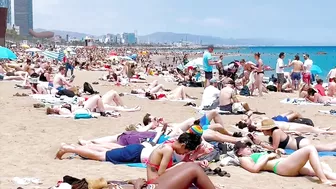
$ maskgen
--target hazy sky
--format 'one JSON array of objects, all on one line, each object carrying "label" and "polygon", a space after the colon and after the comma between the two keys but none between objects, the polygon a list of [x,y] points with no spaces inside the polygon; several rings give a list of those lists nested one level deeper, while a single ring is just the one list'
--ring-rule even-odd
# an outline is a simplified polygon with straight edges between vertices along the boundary
[{"label": "hazy sky", "polygon": [[336,0],[324,0],[320,1],[312,0],[237,0],[233,1],[223,0],[33,0],[34,6],[34,28],[67,30],[98,35],[109,33],[132,32],[135,30],[141,35],[159,31],[166,32],[186,33],[210,35],[226,38],[267,38],[282,39],[309,40],[313,42],[327,42],[331,40],[336,41],[333,39],[336,32],[336,13],[335,9],[336,5]]}]

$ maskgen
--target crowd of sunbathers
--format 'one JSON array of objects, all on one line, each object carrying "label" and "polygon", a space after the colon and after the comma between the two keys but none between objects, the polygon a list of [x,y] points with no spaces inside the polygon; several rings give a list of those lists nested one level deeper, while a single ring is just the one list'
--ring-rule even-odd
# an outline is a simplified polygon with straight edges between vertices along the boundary
[{"label": "crowd of sunbathers", "polygon": [[[316,145],[302,135],[307,133],[335,135],[336,131],[316,126],[311,119],[302,117],[298,112],[289,112],[279,115],[273,115],[269,117],[249,107],[247,103],[239,101],[236,90],[243,91],[246,85],[253,94],[255,88],[259,89],[259,96],[264,91],[268,91],[262,81],[264,72],[264,68],[258,52],[255,56],[258,63],[257,67],[244,61],[235,61],[223,69],[219,68],[223,73],[221,78],[207,80],[205,87],[200,108],[207,113],[198,118],[189,118],[180,123],[169,123],[164,119],[148,113],[143,117],[142,124],[128,125],[124,132],[100,138],[78,141],[78,145],[63,143],[56,155],[56,159],[62,159],[68,154],[75,154],[82,158],[100,161],[106,161],[115,164],[135,164],[142,163],[146,168],[147,174],[146,185],[155,188],[187,188],[193,185],[199,188],[217,188],[211,181],[205,171],[211,162],[216,161],[215,153],[225,154],[227,158],[251,173],[258,173],[262,171],[268,171],[283,176],[301,176],[318,177],[322,184],[329,185],[335,185],[336,175],[327,164],[320,161],[318,152],[336,151],[336,143]],[[33,69],[31,59],[23,65],[19,65],[8,63],[2,63],[0,68],[1,78],[8,80],[23,80],[23,86],[30,86],[34,94],[51,94],[71,96],[79,94],[78,87],[71,85],[75,77],[66,78],[67,71],[73,69],[74,64],[70,58],[64,61],[65,65],[58,68],[57,73],[53,75],[54,65],[49,62],[36,61]],[[125,112],[140,111],[140,107],[126,107],[119,94],[113,89],[101,96],[95,95],[88,97],[79,98],[76,104],[65,104],[47,108],[47,114],[72,115],[85,112],[94,112],[102,116],[109,116],[111,111]],[[169,90],[155,80],[145,88],[131,89],[130,94],[141,95],[152,100],[161,99],[176,100],[195,99],[185,92],[185,86],[179,86],[173,90]],[[110,80],[117,83],[130,82],[142,82],[141,74],[137,73],[136,64],[121,60],[121,66],[116,68],[107,67],[109,74],[102,80]],[[325,103],[334,103],[334,99],[321,95],[319,85],[313,89],[308,82],[300,91],[300,95],[314,102]],[[242,114],[242,119],[236,125],[240,132],[230,132],[221,117],[220,113]],[[196,76],[199,70],[187,68],[188,72],[178,73],[174,75],[184,81]],[[82,55],[91,58],[90,62],[96,61],[91,57],[101,57],[107,53],[103,50],[96,50],[94,56],[90,56],[89,52],[81,49]],[[147,67],[144,74],[159,74],[167,70],[154,70]],[[241,78],[237,79],[236,74],[240,65],[245,69]],[[217,150],[224,143],[233,147],[222,151]],[[269,141],[261,141],[258,134],[269,136]],[[287,155],[285,149],[293,149],[294,153]],[[149,56],[145,55],[140,61],[148,61]],[[188,59],[185,55],[182,62],[187,63]],[[39,83],[33,80],[38,77]],[[230,165],[229,160],[225,165]],[[255,75],[251,76],[252,71]]]}]

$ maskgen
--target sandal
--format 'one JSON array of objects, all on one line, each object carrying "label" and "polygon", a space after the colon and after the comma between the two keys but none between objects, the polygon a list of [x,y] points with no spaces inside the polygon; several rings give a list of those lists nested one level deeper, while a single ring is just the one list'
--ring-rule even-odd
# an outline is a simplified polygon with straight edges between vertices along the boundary
[{"label": "sandal", "polygon": [[45,104],[39,103],[35,104],[33,104],[33,107],[36,108],[44,108],[45,106]]}]

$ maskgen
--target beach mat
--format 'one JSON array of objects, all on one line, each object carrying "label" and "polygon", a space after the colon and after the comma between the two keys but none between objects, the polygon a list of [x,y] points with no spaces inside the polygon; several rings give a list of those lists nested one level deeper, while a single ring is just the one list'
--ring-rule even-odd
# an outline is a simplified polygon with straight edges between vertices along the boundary
[{"label": "beach mat", "polygon": [[147,168],[146,164],[144,163],[126,163],[128,164],[124,164],[129,167],[142,168]]},{"label": "beach mat", "polygon": [[[318,152],[319,156],[320,157],[335,156],[336,156],[336,152]],[[289,149],[285,149],[287,155],[289,155],[295,152],[294,150]]]},{"label": "beach mat", "polygon": [[331,111],[325,110],[318,110],[319,113],[328,114],[329,115],[336,116],[336,114],[334,113],[329,112]]},{"label": "beach mat", "polygon": [[[179,102],[191,102],[196,101],[192,99],[176,100],[170,100],[163,98],[164,99],[159,99],[154,101],[164,101]],[[138,97],[136,98],[149,99],[143,95],[145,94],[134,94],[128,93],[124,93],[122,94]]]},{"label": "beach mat", "polygon": [[[308,101],[303,98],[286,98],[282,100],[281,99],[280,103],[288,104],[299,105],[311,105],[320,106],[324,106],[324,104],[318,103],[313,103]],[[336,104],[330,104],[330,106],[336,106]]]},{"label": "beach mat", "polygon": [[[217,108],[213,110],[216,110],[219,114],[224,115],[243,115],[241,114],[235,114],[231,112],[227,111],[223,111],[218,108]],[[200,114],[204,114],[210,111],[213,111],[211,110],[203,110],[198,107],[194,107],[190,106],[191,107],[196,110],[198,110],[196,111]]]},{"label": "beach mat", "polygon": [[31,95],[32,98],[41,102],[45,104],[61,105],[62,104],[66,103],[73,104],[74,100],[74,98],[71,98],[66,96],[62,96],[59,98],[55,97],[55,95],[49,94],[35,94]]}]

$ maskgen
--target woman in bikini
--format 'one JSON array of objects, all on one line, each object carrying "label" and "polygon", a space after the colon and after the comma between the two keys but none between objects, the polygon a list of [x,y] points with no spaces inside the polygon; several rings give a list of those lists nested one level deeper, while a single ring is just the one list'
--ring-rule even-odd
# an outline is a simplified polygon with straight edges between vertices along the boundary
[{"label": "woman in bikini", "polygon": [[311,141],[310,140],[306,138],[301,136],[293,137],[287,134],[277,126],[277,124],[271,119],[266,119],[261,122],[261,127],[258,129],[263,132],[265,136],[270,136],[270,141],[271,145],[263,143],[261,141],[254,137],[251,138],[254,143],[260,145],[265,148],[272,150],[279,149],[287,149],[298,150],[307,146],[314,146],[317,150],[318,151],[336,151],[336,142],[334,143],[328,144],[312,145]]},{"label": "woman in bikini", "polygon": [[[254,55],[256,62],[256,80],[254,84],[257,88],[259,93],[259,96],[263,96],[262,91],[263,93],[263,84],[264,70],[263,65],[264,67],[262,59],[260,57],[260,53],[255,53]],[[251,89],[251,95],[252,95],[254,91],[254,87],[252,91]]]},{"label": "woman in bikini", "polygon": [[151,100],[163,99],[174,100],[181,100],[192,99],[196,99],[196,98],[189,95],[185,92],[185,88],[184,86],[180,86],[168,93],[154,93],[146,92],[144,96]]},{"label": "woman in bikini", "polygon": [[307,100],[312,102],[315,103],[319,103],[327,105],[327,104],[331,105],[329,104],[336,104],[336,98],[331,97],[327,96],[323,96],[316,91],[315,89],[311,88],[309,88],[307,92],[307,94],[308,94],[306,98]]},{"label": "woman in bikini", "polygon": [[173,158],[174,152],[180,155],[186,154],[196,149],[201,143],[201,136],[191,133],[184,133],[175,141],[171,142],[167,142],[154,150],[150,156],[147,165],[147,183],[157,185],[158,188],[165,188],[184,189],[189,187],[194,183],[198,188],[205,189],[210,189],[215,187],[210,180],[204,173],[203,169],[195,163],[187,163],[186,165],[173,167]]},{"label": "woman in bikini", "polygon": [[281,176],[293,177],[296,176],[316,176],[320,179],[321,183],[327,185],[334,186],[336,185],[329,180],[336,180],[336,173],[333,173],[331,169],[328,165],[321,163],[317,152],[314,146],[307,146],[301,149],[286,157],[281,157],[281,156],[278,150],[276,150],[276,153],[270,152],[258,153],[254,153],[248,144],[241,142],[237,142],[234,147],[235,153],[239,158],[240,163],[241,167],[248,171],[252,173],[258,173],[262,171],[266,171],[273,172]]},{"label": "woman in bikini", "polygon": [[109,111],[113,111],[128,112],[132,112],[139,111],[142,109],[138,106],[137,106],[133,108],[129,108],[125,106],[121,98],[117,92],[113,90],[110,90],[101,97],[103,103],[106,110],[107,109]]}]

